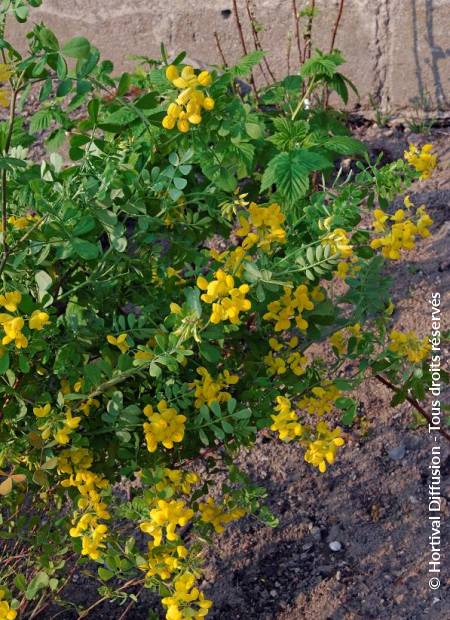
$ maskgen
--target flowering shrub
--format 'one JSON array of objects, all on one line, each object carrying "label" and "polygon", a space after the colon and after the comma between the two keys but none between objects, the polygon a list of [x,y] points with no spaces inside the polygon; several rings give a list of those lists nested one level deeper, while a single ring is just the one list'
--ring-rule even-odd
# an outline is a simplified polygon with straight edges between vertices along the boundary
[{"label": "flowering shrub", "polygon": [[[345,431],[358,415],[352,390],[369,376],[382,376],[395,390],[393,405],[407,398],[422,399],[429,379],[425,362],[430,346],[412,334],[390,330],[389,280],[383,272],[385,259],[398,260],[414,248],[418,238],[428,236],[432,218],[406,196],[405,207],[392,214],[388,204],[417,178],[427,178],[437,163],[430,146],[410,148],[404,158],[382,167],[368,158],[363,144],[349,136],[341,115],[318,104],[305,107],[305,100],[333,90],[346,102],[348,81],[338,70],[343,61],[340,52],[316,53],[302,65],[300,72],[261,90],[258,99],[238,93],[234,83],[263,58],[261,52],[250,53],[232,68],[196,70],[183,59],[143,60],[134,73],[111,78],[113,68],[86,39],[78,36],[62,45],[44,25],[36,25],[28,36],[29,52],[23,56],[2,38],[1,104],[10,110],[0,130],[2,210],[0,400],[1,585],[0,618],[30,617],[60,599],[67,574],[82,566],[99,576],[101,598],[127,599],[127,587],[139,583],[160,593],[167,620],[205,617],[212,604],[199,589],[205,544],[232,522],[247,516],[273,527],[277,521],[264,504],[265,490],[256,486],[233,463],[240,446],[251,446],[259,432],[295,445],[314,475],[325,472],[345,446]],[[39,107],[29,120],[20,113],[30,91],[38,93]],[[42,162],[34,162],[29,149],[43,135],[48,152]],[[344,181],[339,167],[340,156],[356,156],[354,171]],[[325,343],[324,358],[310,352],[313,343]],[[17,18],[26,19],[25,3],[15,3]]]}]

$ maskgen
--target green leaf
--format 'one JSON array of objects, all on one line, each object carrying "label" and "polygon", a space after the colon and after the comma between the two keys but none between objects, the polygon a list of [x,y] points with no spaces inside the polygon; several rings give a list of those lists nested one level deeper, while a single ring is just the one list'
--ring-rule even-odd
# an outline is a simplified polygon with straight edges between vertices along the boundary
[{"label": "green leaf", "polygon": [[47,109],[41,109],[36,112],[31,118],[30,123],[30,133],[36,133],[48,129],[53,119],[53,116],[51,111]]},{"label": "green leaf", "polygon": [[209,446],[209,440],[206,434],[203,429],[200,429],[199,432],[199,437],[201,441],[205,446]]},{"label": "green leaf", "polygon": [[98,574],[101,580],[103,581],[107,581],[113,577],[114,573],[107,569],[103,567],[99,567],[98,570]]},{"label": "green leaf", "polygon": [[67,68],[67,64],[64,58],[61,54],[58,54],[57,62],[56,67],[57,77],[61,80],[65,80],[67,73],[68,69]]},{"label": "green leaf", "polygon": [[265,55],[263,51],[256,50],[242,57],[236,65],[230,69],[230,73],[233,78],[245,76],[249,74],[254,66],[260,63],[264,56]]},{"label": "green leaf", "polygon": [[3,374],[8,370],[10,362],[9,352],[5,351],[0,359],[0,374]]},{"label": "green leaf", "polygon": [[131,77],[129,73],[125,72],[126,73],[123,73],[119,81],[118,87],[117,90],[117,96],[121,96],[125,95],[128,91],[131,83]]},{"label": "green leaf", "polygon": [[72,244],[76,253],[77,253],[79,257],[85,260],[93,260],[98,257],[99,253],[99,249],[98,245],[83,239],[77,238],[72,239]]},{"label": "green leaf", "polygon": [[29,12],[29,8],[24,5],[20,6],[17,6],[14,10],[14,14],[16,18],[20,23],[24,23],[27,19]]},{"label": "green leaf", "polygon": [[342,155],[363,154],[367,153],[367,147],[360,141],[354,138],[347,136],[334,136],[327,139],[323,144],[326,148]]},{"label": "green leaf", "polygon": [[160,376],[161,376],[161,369],[156,363],[152,361],[149,368],[149,372],[150,376],[157,378]]},{"label": "green leaf", "polygon": [[66,42],[62,48],[62,52],[64,55],[72,58],[81,59],[87,58],[90,52],[91,47],[89,41],[84,37],[78,36],[73,38]]},{"label": "green leaf", "polygon": [[263,175],[261,185],[260,191],[263,192],[275,184],[278,192],[291,204],[305,195],[309,187],[309,174],[314,171],[322,170],[331,166],[330,161],[324,157],[320,155],[304,149],[298,149],[287,153],[281,153],[275,156],[269,163]]}]

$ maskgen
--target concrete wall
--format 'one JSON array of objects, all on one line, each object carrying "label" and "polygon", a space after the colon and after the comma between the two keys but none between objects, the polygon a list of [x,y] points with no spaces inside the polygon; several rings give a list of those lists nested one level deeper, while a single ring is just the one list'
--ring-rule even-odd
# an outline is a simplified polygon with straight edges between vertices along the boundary
[{"label": "concrete wall", "polygon": [[[433,112],[444,114],[450,111],[450,0],[346,0],[341,25],[336,38],[336,46],[343,51],[348,62],[344,70],[357,86],[361,94],[360,104],[363,110],[370,110],[369,95],[380,103],[383,110],[394,113],[411,110],[411,98],[424,96],[429,98]],[[207,63],[221,63],[214,37],[214,30],[218,33],[225,56],[230,64],[242,54],[231,0],[43,0],[42,8],[32,10],[31,21],[42,21],[48,24],[62,41],[78,34],[84,35],[100,48],[103,56],[113,60],[117,70],[132,68],[133,62],[127,59],[131,53],[158,57],[160,42],[164,41],[170,52],[187,51],[190,59]],[[276,75],[281,76],[286,73],[288,40],[291,35],[291,72],[298,62],[291,0],[254,0],[256,19],[265,26],[260,35],[263,47],[268,52],[268,59]],[[328,49],[339,2],[335,0],[316,0],[318,14],[314,22],[312,35],[313,47]],[[237,0],[248,48],[252,48],[252,38],[245,9],[245,0]],[[19,42],[26,27],[11,22],[9,32],[15,42]],[[301,9],[308,4],[307,0],[297,0],[297,7]],[[302,19],[300,27],[304,28],[306,19]]]}]

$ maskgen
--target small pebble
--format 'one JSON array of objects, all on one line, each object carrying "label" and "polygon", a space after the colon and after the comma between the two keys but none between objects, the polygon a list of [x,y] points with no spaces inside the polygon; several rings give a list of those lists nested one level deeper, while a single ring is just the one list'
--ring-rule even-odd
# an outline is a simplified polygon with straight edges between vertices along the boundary
[{"label": "small pebble", "polygon": [[398,446],[389,450],[388,454],[391,459],[396,460],[402,460],[405,455],[406,450],[404,445],[402,444]]},{"label": "small pebble", "polygon": [[333,541],[329,543],[329,547],[332,551],[336,552],[341,550],[342,548],[342,544],[338,541]]},{"label": "small pebble", "polygon": [[274,589],[270,591],[270,595],[274,598],[276,598],[278,594],[276,590],[275,591]]}]

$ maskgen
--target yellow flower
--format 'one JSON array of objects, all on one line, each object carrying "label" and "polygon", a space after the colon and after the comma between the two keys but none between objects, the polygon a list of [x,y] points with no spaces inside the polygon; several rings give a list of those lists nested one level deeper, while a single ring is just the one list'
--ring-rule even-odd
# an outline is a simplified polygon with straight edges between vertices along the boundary
[{"label": "yellow flower", "polygon": [[343,330],[335,332],[331,335],[329,339],[330,343],[335,350],[336,348],[337,354],[342,355],[346,350],[346,341]]},{"label": "yellow flower", "polygon": [[242,215],[239,217],[240,227],[236,232],[236,236],[244,237],[242,244],[243,248],[247,250],[255,245],[260,248],[265,252],[270,252],[273,243],[283,243],[286,239],[286,234],[282,226],[285,220],[279,204],[273,203],[266,207],[261,207],[252,202],[248,209],[249,218],[247,218]]},{"label": "yellow flower", "polygon": [[170,305],[170,310],[172,314],[180,314],[182,311],[182,309],[180,305],[176,303],[172,302]]},{"label": "yellow flower", "polygon": [[203,102],[203,108],[208,111],[209,111],[213,110],[215,106],[215,102],[213,98],[209,97],[205,97],[204,101]]},{"label": "yellow flower", "polygon": [[225,528],[224,526],[233,521],[241,518],[247,513],[241,508],[235,508],[228,511],[224,504],[220,505],[215,503],[214,499],[212,497],[208,497],[206,501],[198,504],[202,522],[209,523],[213,526],[216,533],[222,533]]},{"label": "yellow flower", "polygon": [[216,324],[222,321],[228,320],[233,324],[239,324],[240,320],[239,313],[251,310],[251,302],[245,297],[249,290],[249,285],[245,284],[235,287],[234,277],[220,269],[215,272],[215,279],[209,282],[203,276],[197,277],[197,286],[202,290],[207,291],[199,298],[207,303],[212,304],[212,310],[210,318],[211,322]]},{"label": "yellow flower", "polygon": [[319,417],[327,413],[331,413],[333,409],[335,401],[340,397],[341,393],[333,384],[326,383],[322,386],[317,386],[312,388],[311,392],[311,396],[306,396],[298,401],[298,406],[306,410],[308,413],[317,415]]},{"label": "yellow flower", "polygon": [[332,431],[329,429],[325,422],[319,422],[316,429],[317,435],[317,439],[308,443],[308,448],[305,454],[305,461],[318,468],[321,473],[325,472],[327,468],[327,464],[333,464],[335,459],[337,448],[344,445],[344,439],[340,437],[341,429],[337,428]]},{"label": "yellow flower", "polygon": [[419,339],[415,333],[411,331],[405,333],[396,330],[392,330],[390,336],[391,341],[389,347],[390,350],[399,354],[399,355],[407,357],[408,360],[413,363],[419,363],[427,357],[431,347],[427,339],[428,338]]},{"label": "yellow flower", "polygon": [[174,444],[182,441],[184,436],[184,424],[187,418],[183,415],[179,415],[176,409],[167,407],[167,401],[161,400],[157,406],[158,412],[154,411],[152,405],[147,405],[144,409],[144,413],[149,421],[143,425],[147,447],[150,452],[155,452],[159,443],[162,443],[165,448],[172,449]]},{"label": "yellow flower", "polygon": [[264,361],[268,368],[266,372],[270,375],[280,375],[285,374],[287,370],[285,360],[280,357],[274,357],[274,356],[271,350],[264,358]]},{"label": "yellow flower", "polygon": [[179,77],[179,73],[177,67],[174,65],[169,65],[166,69],[165,74],[168,80],[172,82]]},{"label": "yellow flower", "polygon": [[275,410],[279,413],[271,416],[273,423],[270,428],[274,431],[277,431],[279,435],[279,439],[284,442],[292,441],[303,434],[303,428],[296,413],[291,409],[291,405],[288,398],[281,396],[277,396]]},{"label": "yellow flower", "polygon": [[340,262],[335,273],[336,273],[337,277],[343,280],[345,280],[346,277],[349,270],[349,264],[346,262]]},{"label": "yellow flower", "polygon": [[147,351],[139,350],[135,353],[134,358],[135,360],[143,362],[149,361],[153,359],[155,355],[152,351]]},{"label": "yellow flower", "polygon": [[211,74],[207,71],[202,71],[198,76],[198,80],[201,85],[207,87],[211,85],[212,81]]},{"label": "yellow flower", "polygon": [[79,425],[81,420],[80,416],[73,417],[70,409],[66,409],[65,418],[63,427],[58,429],[54,434],[54,437],[57,443],[64,445],[69,443],[71,434]]},{"label": "yellow flower", "polygon": [[28,347],[28,339],[22,334],[22,330],[24,326],[24,321],[22,317],[11,317],[4,319],[9,315],[0,315],[0,323],[2,323],[5,334],[2,340],[2,344],[5,345],[14,342],[17,349]]},{"label": "yellow flower", "polygon": [[216,379],[212,377],[206,368],[201,367],[196,370],[202,379],[189,383],[189,387],[195,388],[195,406],[198,408],[205,404],[209,405],[214,401],[221,403],[228,401],[231,397],[230,393],[225,390],[230,385],[236,384],[239,380],[239,375],[231,374],[225,369],[223,373],[219,373]]},{"label": "yellow flower", "polygon": [[123,354],[127,352],[130,348],[126,341],[127,337],[127,333],[122,333],[124,334],[120,334],[117,338],[112,335],[108,335],[107,337],[107,341],[111,344],[119,348],[119,349]]},{"label": "yellow flower", "polygon": [[294,290],[288,287],[284,287],[284,295],[279,299],[269,303],[267,307],[268,311],[263,315],[263,319],[275,322],[274,330],[277,332],[289,329],[293,320],[294,320],[298,328],[304,330],[308,328],[308,322],[303,318],[302,314],[303,310],[311,310],[315,307],[309,296],[307,287],[304,285],[300,285]]},{"label": "yellow flower", "polygon": [[36,417],[40,418],[48,416],[51,410],[51,406],[48,402],[47,404],[41,407],[35,407],[33,408],[33,412]]},{"label": "yellow flower", "polygon": [[176,119],[172,116],[167,115],[163,118],[162,122],[162,126],[166,129],[170,130],[174,128],[176,123]]},{"label": "yellow flower", "polygon": [[[204,594],[194,587],[195,581],[195,577],[190,573],[185,573],[174,579],[174,591],[171,596],[164,597],[161,601],[163,605],[167,608],[166,620],[200,620],[208,614],[208,610],[212,605],[212,601],[205,599]],[[195,603],[195,607],[191,606]]]},{"label": "yellow flower", "polygon": [[17,291],[9,292],[3,295],[0,295],[0,306],[3,306],[7,311],[12,312],[16,312],[17,308],[21,301],[22,297],[21,293]]},{"label": "yellow flower", "polygon": [[347,257],[351,256],[353,251],[353,247],[350,243],[347,232],[341,228],[337,228],[323,237],[321,240],[322,244],[326,245],[330,245],[334,252],[339,252],[342,257]]},{"label": "yellow flower", "polygon": [[169,541],[177,541],[179,537],[176,530],[177,526],[185,527],[194,514],[193,510],[186,507],[184,500],[173,500],[167,501],[162,499],[157,501],[157,507],[150,511],[150,520],[140,524],[140,529],[153,537],[155,547],[161,544],[164,534]]},{"label": "yellow flower", "polygon": [[378,208],[373,211],[374,219],[372,225],[375,231],[379,233],[384,232],[385,228],[385,223],[389,218],[389,217],[385,212]]},{"label": "yellow flower", "polygon": [[39,310],[35,310],[29,319],[29,328],[33,330],[37,330],[39,331],[43,329],[46,325],[50,323],[49,315],[45,312]]},{"label": "yellow flower", "polygon": [[201,110],[211,111],[214,107],[214,100],[210,97],[206,97],[203,91],[198,89],[198,87],[208,87],[212,82],[212,78],[208,71],[203,71],[196,75],[194,68],[187,64],[182,70],[180,75],[177,67],[170,65],[166,68],[166,76],[173,85],[181,91],[175,101],[169,104],[166,115],[162,121],[162,126],[166,129],[171,130],[176,126],[181,133],[186,133],[190,130],[190,125],[199,125],[202,121]]},{"label": "yellow flower", "polygon": [[17,616],[17,611],[11,608],[9,602],[4,599],[4,592],[0,587],[0,620],[14,620]]},{"label": "yellow flower", "polygon": [[437,156],[431,153],[433,146],[430,144],[425,144],[419,152],[416,146],[412,144],[409,145],[409,150],[404,152],[404,156],[408,163],[415,168],[416,171],[421,173],[420,178],[422,180],[429,179],[437,164]]},{"label": "yellow flower", "polygon": [[404,199],[404,206],[409,209],[413,207],[414,206],[411,200],[409,195],[406,195]]}]

